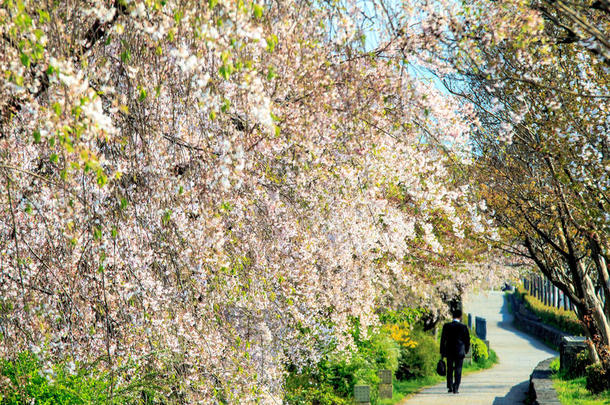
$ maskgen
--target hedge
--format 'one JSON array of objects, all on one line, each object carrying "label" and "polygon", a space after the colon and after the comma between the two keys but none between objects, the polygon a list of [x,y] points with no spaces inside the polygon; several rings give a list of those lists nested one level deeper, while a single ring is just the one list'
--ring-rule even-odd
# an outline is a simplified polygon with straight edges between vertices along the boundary
[{"label": "hedge", "polygon": [[521,300],[529,310],[542,320],[541,321],[573,335],[584,335],[584,331],[580,320],[579,320],[574,312],[545,305],[521,286],[517,286],[515,293],[515,297]]}]

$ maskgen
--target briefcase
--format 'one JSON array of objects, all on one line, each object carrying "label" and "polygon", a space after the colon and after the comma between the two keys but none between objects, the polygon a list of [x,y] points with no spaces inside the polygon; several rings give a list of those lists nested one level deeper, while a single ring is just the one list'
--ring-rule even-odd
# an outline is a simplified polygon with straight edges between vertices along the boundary
[{"label": "briefcase", "polygon": [[438,361],[436,369],[437,373],[441,376],[445,376],[446,374],[446,365],[443,359],[442,358]]}]

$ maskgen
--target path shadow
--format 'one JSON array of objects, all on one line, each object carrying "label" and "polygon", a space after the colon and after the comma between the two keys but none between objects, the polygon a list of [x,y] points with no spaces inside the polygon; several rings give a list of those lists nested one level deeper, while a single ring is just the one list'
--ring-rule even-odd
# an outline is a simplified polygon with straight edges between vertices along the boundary
[{"label": "path shadow", "polygon": [[526,394],[529,387],[529,381],[526,380],[512,387],[508,393],[503,397],[496,397],[491,405],[508,405],[523,404],[526,398]]},{"label": "path shadow", "polygon": [[505,295],[503,298],[503,304],[500,310],[502,316],[502,320],[496,324],[501,329],[507,330],[511,332],[528,341],[531,346],[539,350],[547,352],[550,355],[557,355],[557,352],[550,348],[543,342],[535,337],[520,330],[513,324],[514,319],[513,315],[509,312],[509,308],[508,297]]},{"label": "path shadow", "polygon": [[505,293],[503,296],[503,303],[501,309],[500,307],[500,312],[502,316],[502,320],[497,325],[501,326],[505,324],[512,325],[513,320],[514,318],[512,314],[511,314],[509,310],[509,305],[508,298]]}]

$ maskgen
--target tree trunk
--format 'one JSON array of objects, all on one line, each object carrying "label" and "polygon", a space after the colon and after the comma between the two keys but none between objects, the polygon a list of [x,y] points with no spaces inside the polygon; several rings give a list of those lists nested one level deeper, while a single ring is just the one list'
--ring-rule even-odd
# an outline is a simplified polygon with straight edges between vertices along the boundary
[{"label": "tree trunk", "polygon": [[[585,306],[582,318],[585,324],[585,329],[589,330],[589,339],[598,346],[607,346],[610,342],[610,325],[606,316],[603,306],[596,293],[595,288],[590,276],[586,272],[585,266],[581,259],[578,263],[578,272],[581,277],[583,289],[583,299]],[[595,355],[597,363],[599,360],[598,351],[596,347]],[[597,333],[599,336],[599,340],[595,339]],[[591,320],[587,319],[587,315],[591,317]],[[589,327],[590,323],[594,327]]]}]

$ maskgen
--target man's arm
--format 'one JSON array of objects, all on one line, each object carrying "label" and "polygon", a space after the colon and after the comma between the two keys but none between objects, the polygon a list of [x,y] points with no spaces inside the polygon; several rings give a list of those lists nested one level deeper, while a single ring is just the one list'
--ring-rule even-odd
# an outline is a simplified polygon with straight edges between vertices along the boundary
[{"label": "man's arm", "polygon": [[442,329],[440,347],[440,351],[441,357],[447,357],[446,349],[447,341],[446,324],[444,324]]},{"label": "man's arm", "polygon": [[468,328],[464,325],[464,334],[463,338],[464,338],[465,349],[465,353],[468,353],[470,348],[470,336]]}]

